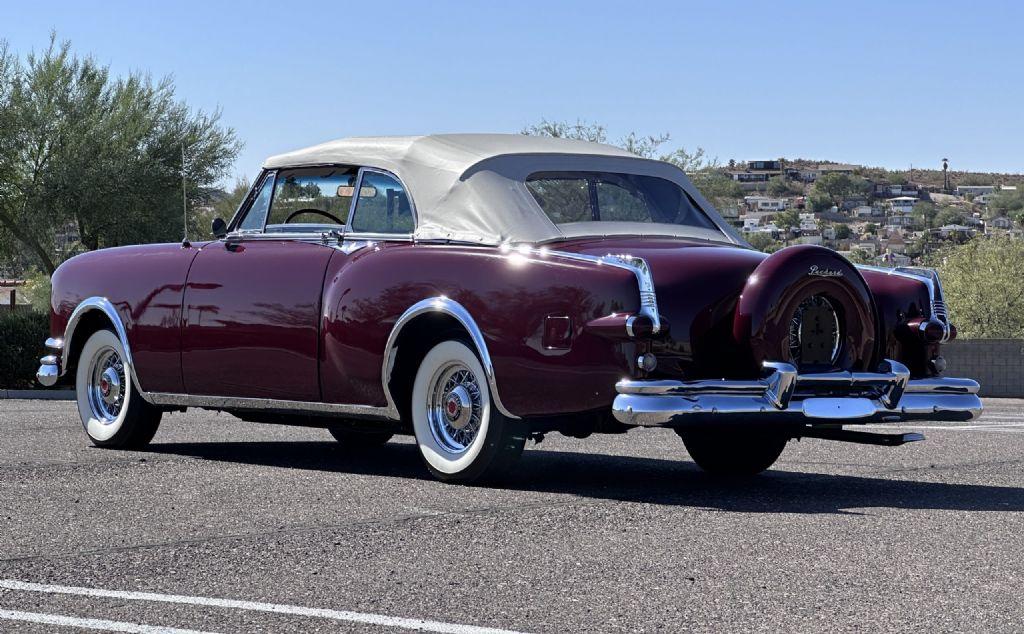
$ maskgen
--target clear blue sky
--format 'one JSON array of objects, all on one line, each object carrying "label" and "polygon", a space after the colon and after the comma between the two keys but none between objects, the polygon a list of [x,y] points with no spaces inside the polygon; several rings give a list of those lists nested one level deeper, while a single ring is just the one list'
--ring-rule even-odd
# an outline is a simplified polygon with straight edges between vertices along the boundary
[{"label": "clear blue sky", "polygon": [[136,70],[175,77],[179,96],[200,109],[222,108],[224,123],[233,126],[246,144],[235,170],[252,178],[267,155],[343,136],[474,131],[514,132],[542,118],[592,121],[606,124],[613,139],[630,132],[671,132],[674,146],[701,147],[722,160],[786,157],[820,158],[896,168],[936,166],[947,155],[954,169],[1024,172],[1024,10],[1018,2],[664,2],[345,2],[249,2],[236,6],[209,0],[202,2],[18,2],[6,6],[0,33],[18,53],[45,47],[50,30],[120,73]]}]

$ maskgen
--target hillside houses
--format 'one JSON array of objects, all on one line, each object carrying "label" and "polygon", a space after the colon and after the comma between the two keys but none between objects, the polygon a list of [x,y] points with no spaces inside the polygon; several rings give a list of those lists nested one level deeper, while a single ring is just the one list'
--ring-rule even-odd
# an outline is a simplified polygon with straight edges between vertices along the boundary
[{"label": "hillside houses", "polygon": [[[1024,236],[1024,228],[1013,218],[988,209],[989,202],[1004,192],[1015,192],[1016,186],[1003,184],[959,185],[950,193],[920,183],[867,178],[863,174],[878,174],[880,170],[869,170],[854,164],[790,162],[779,159],[732,163],[724,172],[747,193],[731,210],[736,215],[728,219],[748,237],[759,235],[759,244],[774,241],[779,247],[789,244],[819,244],[850,255],[858,260],[887,265],[907,265],[950,242],[962,242],[976,235],[997,232]],[[840,174],[849,178],[830,180],[826,189],[815,188],[815,183],[828,173]],[[1007,209],[1004,201],[998,209]]]}]

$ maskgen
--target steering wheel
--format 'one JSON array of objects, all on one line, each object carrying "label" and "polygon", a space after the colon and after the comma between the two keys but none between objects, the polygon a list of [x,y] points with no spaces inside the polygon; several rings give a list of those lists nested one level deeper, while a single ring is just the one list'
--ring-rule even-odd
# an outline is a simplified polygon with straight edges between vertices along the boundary
[{"label": "steering wheel", "polygon": [[340,225],[344,225],[344,222],[330,213],[319,209],[311,208],[304,208],[293,212],[286,218],[283,224],[287,224],[291,222],[291,220],[297,216],[304,214],[313,214],[325,217]]}]

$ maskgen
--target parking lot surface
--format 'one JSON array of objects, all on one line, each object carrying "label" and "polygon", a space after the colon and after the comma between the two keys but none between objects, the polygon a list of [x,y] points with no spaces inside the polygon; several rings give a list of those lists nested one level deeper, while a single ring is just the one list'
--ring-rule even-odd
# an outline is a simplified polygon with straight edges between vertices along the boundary
[{"label": "parking lot surface", "polygon": [[664,429],[576,440],[552,435],[539,445],[530,444],[513,479],[494,487],[451,486],[430,479],[408,437],[362,454],[347,453],[323,430],[243,423],[228,415],[196,411],[166,416],[152,446],[142,453],[91,448],[70,402],[0,400],[0,631],[74,631],[78,628],[142,632],[382,631],[408,629],[465,633],[502,629],[523,632],[608,631],[1021,630],[1024,615],[1024,400],[990,399],[983,419],[968,424],[899,426],[900,431],[922,430],[929,439],[894,449],[817,440],[792,442],[772,471],[750,481],[722,482],[705,477],[689,460],[678,437]]}]

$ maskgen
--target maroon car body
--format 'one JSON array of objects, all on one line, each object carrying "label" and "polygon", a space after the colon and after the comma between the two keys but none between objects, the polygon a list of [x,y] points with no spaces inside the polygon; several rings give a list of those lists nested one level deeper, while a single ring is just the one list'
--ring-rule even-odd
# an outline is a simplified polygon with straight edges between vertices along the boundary
[{"label": "maroon car body", "polygon": [[[123,346],[125,376],[148,407],[160,410],[200,407],[230,411],[246,419],[409,433],[418,367],[432,346],[450,337],[465,342],[478,357],[494,408],[525,437],[555,430],[578,436],[648,426],[670,426],[681,430],[741,424],[793,437],[816,436],[848,441],[839,425],[917,419],[969,420],[982,410],[974,381],[942,378],[941,343],[955,336],[943,304],[938,277],[926,270],[856,268],[833,251],[803,244],[769,255],[748,248],[676,168],[592,144],[514,137],[464,135],[407,139],[347,141],[273,158],[221,238],[204,242],[123,247],[82,254],[63,264],[53,276],[51,356],[44,358],[39,380],[50,385],[77,368],[86,339],[96,330],[110,329]],[[558,224],[556,204],[596,204],[605,189],[604,214],[643,214],[669,195],[663,183],[671,181],[678,212],[672,227],[649,212],[652,230],[636,230],[640,222],[598,222],[596,205],[592,221]],[[428,179],[440,160],[456,176],[438,185]],[[291,222],[305,213],[332,221],[320,224]],[[245,227],[254,213],[266,214],[258,228]],[[915,438],[905,434],[879,441],[895,445]],[[500,176],[519,187],[514,193],[494,181]]]}]

